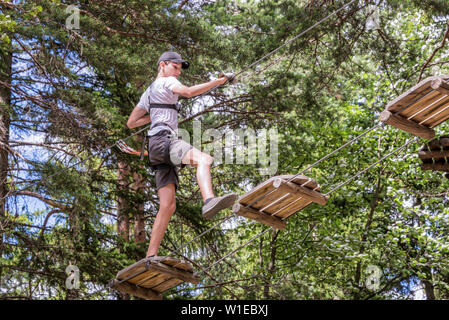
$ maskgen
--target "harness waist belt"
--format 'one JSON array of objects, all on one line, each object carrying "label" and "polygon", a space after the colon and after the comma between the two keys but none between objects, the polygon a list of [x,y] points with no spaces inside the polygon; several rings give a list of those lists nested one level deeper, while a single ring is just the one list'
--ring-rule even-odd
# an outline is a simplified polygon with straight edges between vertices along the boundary
[{"label": "harness waist belt", "polygon": [[150,103],[150,108],[149,106],[150,110],[152,108],[158,108],[173,109],[177,111],[178,111],[177,105],[175,104],[160,104]]},{"label": "harness waist belt", "polygon": [[153,135],[151,136],[160,136],[171,135],[171,132],[168,130],[164,130],[160,131]]},{"label": "harness waist belt", "polygon": [[[156,123],[150,127],[150,131],[155,128],[161,126],[167,127],[169,129],[161,131],[162,132],[167,132],[167,131],[171,134],[170,128],[171,129],[172,129],[169,125],[163,122],[160,122]],[[161,134],[157,134],[155,135],[159,135]]]},{"label": "harness waist belt", "polygon": [[151,164],[149,165],[152,170],[154,171],[166,169],[170,169],[174,167],[173,166],[165,163],[160,163],[162,164]]}]

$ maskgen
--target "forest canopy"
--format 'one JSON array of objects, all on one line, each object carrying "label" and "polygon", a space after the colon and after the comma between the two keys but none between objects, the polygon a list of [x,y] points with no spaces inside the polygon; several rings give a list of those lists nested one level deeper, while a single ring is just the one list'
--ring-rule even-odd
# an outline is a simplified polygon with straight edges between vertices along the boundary
[{"label": "forest canopy", "polygon": [[[138,151],[146,130],[127,128],[127,119],[143,93],[157,76],[157,59],[163,51],[177,51],[191,64],[178,78],[187,87],[216,78],[221,71],[238,73],[238,84],[221,86],[200,97],[180,100],[179,127],[193,137],[199,124],[202,135],[196,145],[218,159],[217,150],[226,150],[226,133],[244,130],[267,140],[265,147],[277,157],[250,163],[251,148],[239,163],[236,157],[214,163],[212,171],[214,190],[219,196],[229,191],[242,195],[272,176],[296,174],[367,131],[364,135],[303,173],[318,182],[323,193],[332,192],[326,205],[312,204],[289,218],[284,230],[267,229],[263,224],[222,211],[212,222],[201,218],[201,195],[192,166],[181,169],[176,208],[159,253],[189,261],[202,278],[198,285],[184,283],[164,294],[164,299],[273,299],[277,300],[342,299],[449,299],[449,179],[441,172],[422,170],[418,152],[428,140],[416,138],[390,157],[383,157],[405,144],[413,136],[394,127],[379,124],[379,116],[388,103],[427,77],[449,75],[449,2],[445,0],[308,1],[178,0],[80,1],[34,0],[0,2],[0,299],[134,299],[107,287],[118,271],[145,257],[148,241],[159,204],[154,179],[146,159],[124,153],[116,145],[120,139]],[[66,284],[68,265],[79,269],[79,288],[69,288]],[[436,138],[447,135],[449,127],[446,121],[435,128]],[[270,143],[268,132],[276,134],[277,150]],[[250,136],[241,141],[246,147]]]}]

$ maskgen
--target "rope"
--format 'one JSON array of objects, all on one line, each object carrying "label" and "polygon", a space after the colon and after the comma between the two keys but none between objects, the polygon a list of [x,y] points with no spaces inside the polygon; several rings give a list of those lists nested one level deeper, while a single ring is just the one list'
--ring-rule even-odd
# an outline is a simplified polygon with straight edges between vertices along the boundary
[{"label": "rope", "polygon": [[[375,129],[379,127],[384,125],[384,123],[380,123],[368,129],[358,136],[335,150],[329,154],[318,160],[314,163],[310,165],[305,169],[296,174],[287,180],[287,182],[290,182],[300,175],[323,161],[333,155],[347,146],[352,144],[359,139]],[[417,103],[422,100],[434,91],[430,90],[429,92],[422,96],[403,107],[394,113],[394,115],[401,113]],[[244,207],[247,208],[251,206],[257,202],[263,199],[270,194],[276,191],[276,188],[263,194],[258,198]],[[449,80],[445,82],[448,84]],[[366,169],[368,170],[372,165]],[[414,138],[417,139],[418,137]],[[346,182],[347,183],[350,181]]]},{"label": "rope", "polygon": [[[373,167],[380,163],[394,154],[395,154],[403,149],[407,146],[413,141],[417,141],[420,139],[416,137],[407,140],[404,144],[389,153],[371,165],[355,174],[347,180],[341,183],[325,194],[327,196],[344,186]],[[230,252],[221,258],[205,268],[201,268],[201,271],[195,274],[206,273],[210,269],[241,249],[260,237],[273,228],[267,227],[261,232],[246,242]],[[180,252],[191,243],[213,229],[220,225],[234,216],[235,215],[231,215],[224,220],[203,232],[192,240],[176,251]],[[118,283],[122,283],[145,272],[147,270],[142,270],[135,274],[129,276],[119,281]],[[366,134],[370,131],[374,130],[376,126],[372,128],[367,130],[358,137]],[[103,291],[108,288],[104,288],[88,295],[89,296],[98,292]],[[303,243],[310,233],[311,231],[310,229],[306,236],[301,243]],[[169,255],[160,261],[162,263]],[[338,152],[337,148],[333,153]],[[173,251],[169,250],[171,253],[175,253]],[[327,157],[332,155],[330,153]],[[345,146],[341,146],[340,149]],[[290,217],[288,217],[284,220],[286,220]],[[350,143],[348,142],[346,145]]]},{"label": "rope", "polygon": [[[402,145],[389,153],[374,163],[354,175],[347,180],[341,183],[324,195],[327,196],[346,185],[353,180],[375,166],[403,149],[413,141],[419,141],[418,136],[413,138],[409,139]],[[353,143],[370,132],[383,125],[383,123],[380,123],[366,130],[358,136],[349,141],[345,144],[315,162],[288,180],[289,181],[293,180],[296,177],[333,155],[347,146]],[[270,226],[246,242],[224,256],[207,267],[202,269],[198,274],[204,273],[230,256],[260,237],[271,229]],[[208,229],[190,241],[177,251],[181,250],[188,246],[188,245],[208,232],[214,229],[226,221],[227,221],[236,215],[231,215],[221,222]],[[259,201],[275,190],[266,193],[245,207],[247,207]],[[421,99],[418,99],[406,107],[409,107]],[[401,112],[408,108],[404,108],[395,113],[396,114]],[[171,253],[175,253],[173,251],[169,250]],[[290,217],[286,217],[285,221]],[[163,262],[164,258],[160,261]],[[308,183],[308,180],[304,185]],[[137,276],[134,275],[130,277]],[[124,281],[123,279],[120,283]]]},{"label": "rope", "polygon": [[[249,65],[245,67],[240,71],[235,74],[236,77],[258,64],[272,55],[304,35],[318,26],[347,7],[358,0],[352,0],[352,1],[344,5],[340,8],[322,19],[310,27],[295,36],[291,39],[287,41],[283,44],[270,52]],[[198,99],[203,96],[222,86],[220,85],[217,86],[194,98],[191,102],[191,104]]]},{"label": "rope", "polygon": [[[407,140],[404,144],[397,148],[366,168],[360,171],[349,179],[342,183],[337,186],[327,193],[326,196],[339,189],[354,179],[367,171],[376,165],[405,148],[407,146],[413,141],[420,140],[416,137]],[[243,244],[221,258],[197,274],[201,274],[201,273],[210,269],[228,257],[247,245],[255,240],[267,232],[272,228],[269,227],[264,230]],[[315,224],[307,233],[303,240],[302,240],[301,244],[303,244],[311,232],[316,226]],[[290,217],[288,217],[284,220],[286,220]]]},{"label": "rope", "polygon": [[235,253],[250,243],[264,234],[268,231],[272,229],[271,228],[270,226],[263,231],[258,234],[251,239],[246,242],[242,245],[238,247],[223,257],[212,264],[208,267],[203,270],[206,271],[210,269],[225,259],[229,256]]},{"label": "rope", "polygon": [[[420,140],[416,137],[407,140],[404,144],[397,148],[366,168],[360,171],[347,180],[341,183],[326,194],[327,196],[344,186],[357,177],[361,175],[370,169],[403,149],[407,146],[413,141]],[[239,250],[255,240],[273,228],[269,227],[264,230],[246,242],[235,249],[218,260],[206,268],[203,269],[200,273],[208,270]],[[233,216],[231,216],[224,220],[226,221]],[[284,220],[286,220],[290,217],[288,217]]]},{"label": "rope", "polygon": [[[344,186],[357,177],[361,175],[376,165],[403,149],[407,146],[413,141],[420,140],[416,137],[407,140],[403,145],[397,148],[380,159],[371,165],[364,169],[360,171],[344,182],[340,184],[324,195],[327,196]],[[261,236],[271,229],[270,227],[264,230],[241,246],[231,252],[210,266],[205,269],[208,270],[219,262],[223,260],[227,257],[236,252],[245,246]],[[283,220],[287,220],[289,217],[287,218]]]},{"label": "rope", "polygon": [[[356,1],[357,0],[353,0],[346,4],[339,9],[325,17],[304,31],[300,33],[285,43],[249,65],[236,74],[236,76],[239,75],[250,68],[264,60],[284,47],[288,45],[300,37],[307,33],[321,24],[325,21]],[[119,142],[128,140],[134,136],[148,129],[151,125],[151,123],[136,132],[126,137],[127,138],[117,140],[114,144],[108,146],[100,150],[100,153],[110,149],[115,146],[119,147]],[[68,169],[72,168],[85,162],[94,157],[96,155],[92,155],[87,158],[61,170],[47,177],[47,179],[55,176],[59,174]],[[10,196],[22,191],[26,190],[33,185],[38,183],[41,181],[31,184],[24,188],[11,193],[9,193],[2,197],[0,197],[0,200],[3,200]],[[191,105],[196,100],[221,86],[219,85],[198,96],[191,100]]]},{"label": "rope", "polygon": [[360,171],[356,174],[351,177],[347,180],[339,184],[331,190],[324,195],[327,196],[344,186],[362,174],[378,164],[388,158],[392,155],[398,152],[403,149],[407,146],[413,141],[417,141],[420,139],[417,137],[409,139],[403,145],[397,148],[380,159],[371,165],[364,169]]},{"label": "rope", "polygon": [[[325,160],[327,159],[336,153],[349,145],[353,144],[356,141],[370,132],[383,125],[383,123],[380,123],[366,130],[361,134],[338,148],[332,152],[323,157],[307,167],[307,168],[294,175],[294,176],[288,179],[287,182],[290,182],[303,173],[308,170]],[[262,195],[244,207],[247,208],[251,206],[255,203],[263,199],[270,194],[276,191],[276,189],[274,189]]]},{"label": "rope", "polygon": [[358,0],[352,0],[352,1],[344,5],[339,9],[330,14],[313,25],[294,37],[282,45],[267,54],[251,64],[236,74],[236,76],[240,75],[240,74],[256,65],[270,56],[291,43],[300,37],[301,37],[327,20],[331,17],[335,15],[339,12],[346,8],[348,6],[357,1]]},{"label": "rope", "polygon": [[[354,179],[361,175],[386,159],[402,150],[407,146],[413,141],[418,141],[420,138],[416,137],[407,140],[404,144],[389,153],[371,165],[355,174],[347,180],[341,183],[325,194],[327,196],[346,185]],[[201,271],[196,273],[197,276],[202,273],[206,273],[207,271],[223,261],[228,257],[237,252],[241,249],[260,237],[273,228],[267,227],[261,232],[246,242],[230,252],[221,258],[205,268],[201,268]],[[231,215],[226,219],[210,228],[190,241],[180,249],[177,249],[178,252],[197,239],[213,229],[220,225],[235,215]],[[119,281],[118,283],[122,283],[143,273],[147,271],[145,269],[135,274],[129,276]],[[307,233],[301,244],[303,244],[311,232],[316,226],[313,226]],[[88,295],[87,297],[96,293],[106,290],[108,288],[104,288]],[[167,257],[159,261],[162,263]],[[175,253],[173,251],[169,250],[171,253]],[[288,220],[288,216],[285,220]],[[368,132],[364,132],[365,134]]]},{"label": "rope", "polygon": [[[294,37],[285,43],[256,61],[249,65],[235,75],[237,76],[256,65],[281,49],[291,43],[311,30],[315,28],[325,21],[356,1],[357,0],[353,0],[334,12],[330,14],[313,25],[304,31]],[[356,141],[362,137],[383,124],[378,124],[364,132],[344,145],[334,151],[316,162],[301,172],[295,175],[291,180],[298,176],[305,171],[328,158],[340,150]],[[242,245],[232,251],[202,271],[205,272],[231,255],[247,245],[264,234],[272,228],[266,228],[266,229]],[[231,215],[223,221],[215,225],[202,233],[186,244],[179,250],[181,251],[191,243],[205,234],[210,231],[214,229],[226,221],[236,215]],[[244,207],[248,207],[261,199],[257,199]],[[204,95],[210,92],[218,87],[218,86],[211,89],[203,94]],[[274,190],[262,196],[265,197]],[[173,253],[170,249],[169,251]]]},{"label": "rope", "polygon": [[[54,173],[46,177],[46,179],[48,179],[56,176],[74,167],[86,162],[96,156],[95,154],[92,154],[85,159],[80,161],[72,165],[65,167],[61,170]],[[120,148],[119,144],[123,141],[129,140],[129,139],[145,130],[147,128],[144,128],[123,139],[116,140],[114,144],[113,144],[103,148],[97,153],[101,153],[111,149],[115,146],[119,147]],[[38,181],[31,184],[30,184],[26,187],[19,190],[16,190],[12,192],[8,192],[5,196],[1,197],[0,196],[0,200],[3,200],[15,194],[26,190],[32,186],[41,182],[42,181]]]},{"label": "rope", "polygon": [[[417,142],[420,138],[416,137],[407,140],[403,145],[397,148],[366,168],[360,171],[345,181],[341,183],[325,194],[327,196],[338,190],[378,164],[405,148],[413,141]],[[310,165],[305,169],[291,177],[288,181],[289,182],[293,180],[298,176],[330,157],[347,146],[357,141],[362,137],[379,127],[384,125],[382,122],[366,130],[361,134],[322,158]],[[210,265],[206,268],[202,268],[201,272],[196,274],[204,273],[231,255],[235,253],[267,232],[272,228],[269,227],[264,230],[249,240]],[[352,1],[332,14],[328,16],[321,21],[302,33],[263,57],[246,68],[248,69],[276,52],[313,28],[336,13],[352,3]],[[179,250],[181,250],[200,237],[223,223],[235,215],[231,215],[223,221],[210,228],[190,241]],[[394,113],[399,114],[427,96],[430,92]],[[254,201],[244,207],[248,207],[257,202],[276,190],[276,189],[266,193]],[[312,230],[312,228],[307,234],[302,243],[304,242]],[[242,73],[245,69],[240,72],[237,75]],[[286,217],[285,221],[290,217]]]},{"label": "rope", "polygon": [[[346,4],[339,9],[330,14],[313,25],[272,51],[246,67],[236,74],[236,77],[280,50],[318,26],[325,21],[356,1],[357,0],[353,0]],[[302,173],[331,156],[348,145],[349,145],[376,128],[381,125],[377,125],[374,127],[367,130],[357,137],[323,158],[317,161],[301,172],[297,174],[288,181],[291,181]],[[270,230],[272,228],[266,228],[265,230],[235,249],[202,271],[205,272],[239,250],[244,247]],[[112,145],[101,149],[100,153],[110,149],[121,141],[125,141],[145,130],[152,125],[148,125],[131,135],[122,140],[118,140]],[[215,228],[231,218],[232,216],[208,229],[183,246],[181,250],[197,239]],[[95,156],[93,154],[87,158],[71,166],[64,168],[69,169],[75,166],[79,165]],[[205,95],[219,87],[217,86],[198,96],[192,101],[192,103],[201,96]],[[120,281],[120,283],[128,280],[136,275],[132,275]],[[63,171],[60,171],[47,177],[48,178],[55,176]],[[10,194],[0,199],[4,199],[12,194]],[[142,271],[137,274],[143,273]],[[21,190],[27,190],[25,188]]]}]

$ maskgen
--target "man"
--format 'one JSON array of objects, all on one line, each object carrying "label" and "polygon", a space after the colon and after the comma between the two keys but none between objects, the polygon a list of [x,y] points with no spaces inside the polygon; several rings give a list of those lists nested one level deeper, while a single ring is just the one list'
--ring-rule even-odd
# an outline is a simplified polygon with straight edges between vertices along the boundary
[{"label": "man", "polygon": [[147,257],[157,255],[158,249],[168,225],[170,218],[175,211],[176,205],[175,193],[178,186],[177,166],[189,164],[197,168],[196,176],[203,200],[202,214],[205,219],[210,219],[223,209],[230,207],[237,200],[237,195],[233,193],[216,198],[212,189],[210,170],[213,160],[211,156],[203,153],[189,144],[176,138],[178,125],[177,117],[178,113],[177,104],[179,95],[189,98],[200,95],[217,86],[233,80],[233,75],[224,76],[212,81],[189,87],[183,85],[177,78],[181,74],[181,70],[189,68],[189,62],[182,59],[177,52],[163,52],[158,61],[158,74],[156,79],[144,93],[128,119],[127,126],[132,129],[153,122],[147,135],[149,136],[148,151],[151,166],[156,172],[156,186],[160,202],[160,206],[153,227]]}]

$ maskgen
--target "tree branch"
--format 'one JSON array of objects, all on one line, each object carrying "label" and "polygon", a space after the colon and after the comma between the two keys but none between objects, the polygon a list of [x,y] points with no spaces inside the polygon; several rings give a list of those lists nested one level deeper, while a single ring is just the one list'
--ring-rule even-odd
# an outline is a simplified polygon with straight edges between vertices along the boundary
[{"label": "tree branch", "polygon": [[40,194],[30,191],[23,190],[19,191],[16,191],[15,194],[17,195],[21,195],[33,197],[38,199],[47,204],[59,209],[61,211],[66,212],[70,210],[70,207],[64,204],[55,201],[44,197]]},{"label": "tree branch", "polygon": [[420,82],[422,78],[424,71],[435,56],[438,51],[442,49],[445,45],[446,41],[449,37],[449,20],[447,23],[448,27],[439,46],[434,50],[432,54],[429,58],[425,63],[422,68],[417,82]]}]

